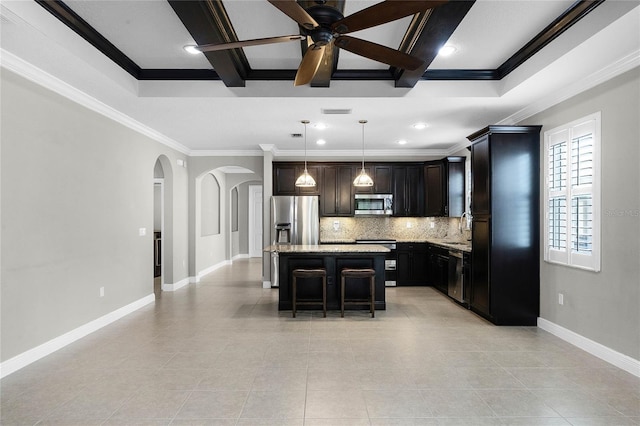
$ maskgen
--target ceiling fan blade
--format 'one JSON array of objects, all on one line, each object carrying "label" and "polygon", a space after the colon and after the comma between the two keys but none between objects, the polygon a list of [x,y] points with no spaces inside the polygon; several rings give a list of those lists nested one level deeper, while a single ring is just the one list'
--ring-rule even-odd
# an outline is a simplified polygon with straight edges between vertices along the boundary
[{"label": "ceiling fan blade", "polygon": [[211,44],[196,46],[195,49],[201,52],[206,52],[223,50],[253,46],[286,42],[299,40],[303,40],[307,36],[299,35],[287,35],[289,36],[284,36],[264,38],[241,41],[222,43]]},{"label": "ceiling fan blade", "polygon": [[423,65],[424,61],[418,58],[396,50],[371,42],[348,36],[340,36],[334,42],[336,46],[361,56],[399,68],[410,70],[414,70]]},{"label": "ceiling fan blade", "polygon": [[319,25],[306,11],[306,10],[299,5],[295,0],[267,0],[273,5],[288,16],[295,21],[301,26],[309,30],[318,27]]},{"label": "ceiling fan blade", "polygon": [[311,82],[317,71],[324,56],[325,46],[318,46],[314,44],[308,48],[302,60],[297,72],[294,83],[294,86],[298,86],[307,84]]},{"label": "ceiling fan blade", "polygon": [[352,14],[336,22],[331,26],[332,30],[340,34],[349,33],[376,26],[437,7],[448,2],[448,0],[436,0],[432,1],[428,0],[387,0]]}]

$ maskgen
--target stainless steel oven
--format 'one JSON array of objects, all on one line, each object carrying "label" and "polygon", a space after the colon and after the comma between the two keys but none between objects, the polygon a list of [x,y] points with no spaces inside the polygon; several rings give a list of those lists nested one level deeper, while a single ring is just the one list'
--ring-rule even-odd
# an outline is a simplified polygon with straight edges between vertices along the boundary
[{"label": "stainless steel oven", "polygon": [[390,249],[390,252],[386,253],[385,258],[385,286],[389,287],[392,286],[396,286],[396,268],[397,264],[396,241],[389,239],[357,239],[356,244],[374,244],[381,245]]}]

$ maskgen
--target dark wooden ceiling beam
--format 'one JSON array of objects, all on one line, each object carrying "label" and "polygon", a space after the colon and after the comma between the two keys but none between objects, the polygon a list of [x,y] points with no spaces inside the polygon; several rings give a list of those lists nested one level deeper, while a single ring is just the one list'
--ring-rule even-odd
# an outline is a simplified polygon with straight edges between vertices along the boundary
[{"label": "dark wooden ceiling beam", "polygon": [[92,45],[135,78],[139,79],[141,71],[140,67],[90,25],[63,2],[58,0],[36,0],[36,2],[72,30]]},{"label": "dark wooden ceiling beam", "polygon": [[561,15],[539,33],[523,47],[500,66],[497,70],[499,79],[503,78],[563,33],[598,6],[604,2],[604,0],[581,0],[574,3]]},{"label": "dark wooden ceiling beam", "polygon": [[460,1],[450,1],[433,9],[428,13],[413,19],[421,19],[409,29],[415,33],[408,33],[402,43],[410,42],[412,46],[408,53],[424,60],[424,66],[413,71],[407,70],[395,70],[396,80],[395,87],[412,88],[424,75],[428,67],[436,57],[441,46],[443,46],[474,4],[476,0],[462,0]]},{"label": "dark wooden ceiling beam", "polygon": [[[170,5],[198,45],[238,41],[228,16],[221,1],[209,0],[205,1],[189,0],[168,0]],[[204,53],[216,73],[227,87],[244,87],[246,78],[250,70],[249,62],[241,49],[231,49]]]}]

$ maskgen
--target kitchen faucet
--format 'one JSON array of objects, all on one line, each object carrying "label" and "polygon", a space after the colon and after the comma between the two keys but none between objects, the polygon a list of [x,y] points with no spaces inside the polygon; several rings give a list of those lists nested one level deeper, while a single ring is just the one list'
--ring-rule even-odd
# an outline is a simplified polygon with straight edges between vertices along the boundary
[{"label": "kitchen faucet", "polygon": [[470,223],[472,219],[472,218],[471,214],[464,211],[461,215],[459,221],[459,231],[462,235],[463,231],[463,220],[466,215],[466,225],[464,228],[468,230],[470,227]]}]

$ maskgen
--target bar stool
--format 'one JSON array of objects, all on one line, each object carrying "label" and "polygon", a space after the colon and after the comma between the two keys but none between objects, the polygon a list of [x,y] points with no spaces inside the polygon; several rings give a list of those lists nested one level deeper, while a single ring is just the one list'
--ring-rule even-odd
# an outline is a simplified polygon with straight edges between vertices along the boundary
[{"label": "bar stool", "polygon": [[[368,268],[359,269],[349,268],[344,268],[341,272],[341,317],[344,317],[344,313],[345,305],[369,305],[372,319],[375,315],[375,270]],[[369,299],[345,299],[345,289],[347,281],[349,278],[360,279],[369,278],[370,286],[369,295]]]},{"label": "bar stool", "polygon": [[[293,278],[292,283],[292,317],[295,318],[297,305],[313,305],[322,304],[323,310],[323,315],[326,319],[326,302],[327,298],[326,293],[327,282],[326,277],[326,269],[322,268],[306,269],[301,268],[293,270],[292,275]],[[322,282],[322,300],[316,300],[306,299],[302,301],[297,301],[297,292],[298,278],[306,279],[309,278],[321,278]]]}]

